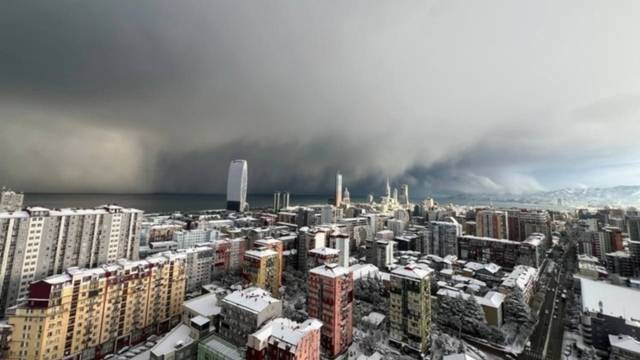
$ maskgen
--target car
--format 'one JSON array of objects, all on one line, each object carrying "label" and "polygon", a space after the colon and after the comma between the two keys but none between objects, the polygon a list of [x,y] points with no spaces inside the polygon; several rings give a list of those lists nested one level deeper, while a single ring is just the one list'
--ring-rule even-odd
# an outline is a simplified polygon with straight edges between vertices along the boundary
[{"label": "car", "polygon": [[556,319],[558,318],[558,315],[556,314],[554,314],[553,318]]},{"label": "car", "polygon": [[565,350],[564,354],[565,356],[569,356],[571,355],[571,351],[569,350]]}]

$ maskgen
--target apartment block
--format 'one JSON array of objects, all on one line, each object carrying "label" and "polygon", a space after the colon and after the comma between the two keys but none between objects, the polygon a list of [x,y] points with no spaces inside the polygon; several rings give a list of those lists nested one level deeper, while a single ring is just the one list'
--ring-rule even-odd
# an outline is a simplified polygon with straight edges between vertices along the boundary
[{"label": "apartment block", "polygon": [[544,235],[540,234],[532,234],[528,239],[523,242],[519,242],[510,240],[471,236],[464,236],[458,237],[458,257],[462,260],[473,261],[483,263],[495,263],[505,268],[512,269],[517,265],[526,265],[538,268],[544,259],[544,254],[545,250],[543,246],[544,239]]},{"label": "apartment block", "polygon": [[29,283],[57,274],[61,274],[65,269],[76,266],[86,268],[92,268],[103,264],[112,263],[121,258],[137,260],[139,251],[138,244],[138,237],[142,211],[110,205],[106,205],[93,209],[62,209],[54,210],[38,207],[30,207],[23,211],[0,212],[0,312],[5,313],[7,308],[27,298]]},{"label": "apartment block", "polygon": [[390,310],[389,314],[390,324],[390,340],[397,345],[406,347],[418,353],[425,353],[429,349],[431,330],[431,311],[430,278],[432,270],[427,267],[419,267],[414,264],[410,264],[403,267],[399,267],[393,270],[390,277]]},{"label": "apartment block", "polygon": [[181,254],[165,254],[139,261],[120,260],[116,263],[90,269],[70,268],[65,273],[34,282],[30,285],[28,300],[8,310],[8,321],[13,329],[9,355],[9,359],[30,359],[39,360],[99,358],[126,346],[144,341],[149,335],[166,331],[179,322],[185,293],[185,256]]},{"label": "apartment block", "polygon": [[320,360],[320,330],[323,324],[319,320],[313,319],[309,319],[300,324],[286,318],[277,318],[268,323],[259,330],[249,336],[247,344],[247,348],[246,359],[251,360]]},{"label": "apartment block", "polygon": [[215,250],[209,247],[203,247],[198,247],[186,249],[178,250],[177,253],[184,254],[186,258],[186,268],[187,274],[186,291],[191,292],[199,290],[202,286],[211,282],[213,273]]},{"label": "apartment block", "polygon": [[320,340],[322,348],[327,356],[334,358],[348,350],[352,342],[352,331],[353,275],[348,269],[334,264],[327,264],[309,270],[308,285],[307,312],[310,317],[318,319],[323,323]]},{"label": "apartment block", "polygon": [[509,238],[507,217],[508,218],[507,212],[497,210],[487,209],[485,210],[478,210],[476,213],[476,235],[480,237],[489,237],[499,239],[507,239]]},{"label": "apartment block", "polygon": [[265,323],[282,315],[282,302],[271,296],[266,290],[256,287],[253,287],[237,291],[228,295],[219,302],[222,309],[222,317],[220,325],[219,334],[226,340],[237,346],[242,347],[246,346],[248,336],[256,331]]},{"label": "apartment block", "polygon": [[270,291],[273,296],[278,297],[281,284],[281,273],[280,260],[276,251],[265,248],[260,248],[256,249],[245,251],[244,260],[242,270],[242,274],[245,279],[253,285]]}]

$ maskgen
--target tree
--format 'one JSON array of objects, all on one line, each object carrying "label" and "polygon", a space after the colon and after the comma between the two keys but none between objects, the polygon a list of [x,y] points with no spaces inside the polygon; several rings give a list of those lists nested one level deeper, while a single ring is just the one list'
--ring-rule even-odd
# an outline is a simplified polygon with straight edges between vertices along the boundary
[{"label": "tree", "polygon": [[511,293],[507,295],[503,304],[504,310],[505,322],[514,322],[520,325],[529,324],[533,322],[529,305],[524,301],[523,295],[521,289],[516,286]]}]

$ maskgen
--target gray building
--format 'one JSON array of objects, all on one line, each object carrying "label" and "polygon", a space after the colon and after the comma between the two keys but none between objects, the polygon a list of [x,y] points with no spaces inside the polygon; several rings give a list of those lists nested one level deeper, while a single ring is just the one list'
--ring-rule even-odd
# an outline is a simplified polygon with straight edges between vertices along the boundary
[{"label": "gray building", "polygon": [[441,257],[448,255],[458,255],[458,245],[457,238],[462,235],[462,227],[455,219],[451,218],[449,222],[435,221],[430,222],[425,234],[427,239],[428,251],[425,253],[437,255]]},{"label": "gray building", "polygon": [[10,190],[6,190],[3,188],[0,192],[0,211],[16,211],[22,209],[24,196],[22,193],[17,193]]},{"label": "gray building", "polygon": [[602,353],[609,353],[611,346],[609,335],[627,335],[635,339],[640,339],[640,325],[636,319],[640,319],[640,309],[637,305],[640,301],[640,290],[616,285],[581,277],[576,277],[579,287],[582,310],[582,332],[585,343],[592,345]]},{"label": "gray building", "polygon": [[282,312],[282,302],[279,300],[270,296],[269,292],[260,288],[254,287],[236,291],[226,296],[220,303],[222,310],[222,317],[220,325],[219,334],[226,340],[237,346],[242,347],[246,345],[248,336],[257,330],[268,321],[281,316]]}]

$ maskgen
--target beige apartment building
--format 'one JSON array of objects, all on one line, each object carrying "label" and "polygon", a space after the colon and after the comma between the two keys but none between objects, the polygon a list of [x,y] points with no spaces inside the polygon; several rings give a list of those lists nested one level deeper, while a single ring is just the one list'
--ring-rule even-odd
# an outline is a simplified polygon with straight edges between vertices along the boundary
[{"label": "beige apartment building", "polygon": [[34,282],[30,285],[28,300],[8,310],[8,321],[13,330],[8,359],[48,360],[61,359],[87,359],[98,358],[124,347],[143,341],[150,335],[166,331],[179,322],[185,293],[185,254],[163,254],[140,261],[121,260],[116,263],[92,269],[69,268],[65,273]]}]

